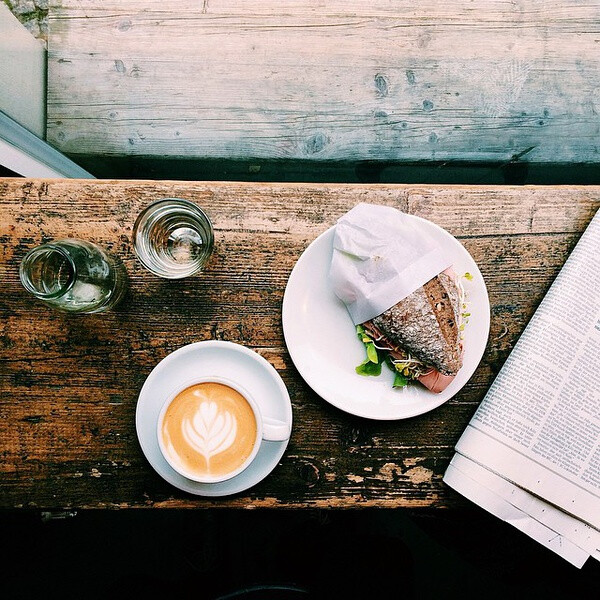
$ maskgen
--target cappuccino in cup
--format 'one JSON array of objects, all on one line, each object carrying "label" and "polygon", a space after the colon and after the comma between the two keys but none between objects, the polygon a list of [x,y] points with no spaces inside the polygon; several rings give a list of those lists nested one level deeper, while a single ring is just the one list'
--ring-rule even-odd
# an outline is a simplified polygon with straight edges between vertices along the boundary
[{"label": "cappuccino in cup", "polygon": [[218,381],[203,381],[191,385],[180,391],[167,403],[159,420],[159,444],[165,457],[172,467],[181,474],[196,481],[205,482],[223,481],[242,471],[256,454],[261,437],[260,415],[252,402],[237,389]]}]

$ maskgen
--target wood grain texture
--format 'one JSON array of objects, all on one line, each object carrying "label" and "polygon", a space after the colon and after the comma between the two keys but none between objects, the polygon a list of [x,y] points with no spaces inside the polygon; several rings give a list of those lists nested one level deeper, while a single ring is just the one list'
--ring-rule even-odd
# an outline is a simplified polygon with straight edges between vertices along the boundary
[{"label": "wood grain texture", "polygon": [[[440,481],[459,437],[524,326],[595,211],[600,207],[600,187],[514,188],[327,185],[0,179],[0,373],[0,507],[72,508],[93,507],[337,507],[456,506],[465,503]],[[297,374],[285,347],[281,327],[281,304],[287,279],[298,257],[310,242],[360,200],[388,205],[431,219],[459,237],[481,267],[493,306],[490,339],[482,363],[466,387],[448,403],[426,415],[400,422],[373,422],[347,415],[316,396]],[[291,394],[295,429],[283,460],[268,478],[242,495],[210,501],[182,493],[162,480],[146,462],[136,439],[134,418],[137,395],[150,370],[170,352],[187,343],[209,339],[227,339],[257,350],[280,372]],[[67,236],[98,242],[122,258],[130,275],[130,291],[118,310],[101,315],[72,316],[52,311],[26,294],[18,280],[18,265],[27,250],[40,242]],[[180,281],[164,281],[146,272],[135,259],[129,239],[136,214],[151,201],[166,196],[189,198],[206,209],[215,225],[216,249],[204,275]]]},{"label": "wood grain texture", "polygon": [[112,0],[50,0],[48,87],[48,140],[66,153],[88,155],[335,160],[508,161],[514,157],[533,162],[599,162],[600,104],[596,91],[600,82],[600,3],[571,0],[453,0],[449,2],[396,0],[350,1],[331,0],[271,2],[224,0],[218,2],[138,0],[125,3]]}]

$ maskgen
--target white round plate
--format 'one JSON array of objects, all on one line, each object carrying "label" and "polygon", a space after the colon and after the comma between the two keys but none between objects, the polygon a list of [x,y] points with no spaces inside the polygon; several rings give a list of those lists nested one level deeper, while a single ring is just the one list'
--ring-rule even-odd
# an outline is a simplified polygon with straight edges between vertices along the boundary
[{"label": "white round plate", "polygon": [[408,418],[425,413],[441,405],[453,396],[465,385],[476,369],[483,355],[489,334],[490,310],[488,295],[484,280],[474,260],[458,240],[445,230],[430,221],[411,215],[417,225],[427,231],[447,253],[457,274],[471,273],[472,280],[463,279],[470,316],[464,332],[464,355],[463,366],[451,384],[441,394],[435,394],[416,382],[398,390],[392,387],[394,375],[385,365],[379,377],[357,375],[354,368],[366,358],[364,346],[355,333],[355,328],[345,306],[333,292],[328,276],[332,254],[334,227],[329,229],[312,242],[298,260],[289,278],[284,295],[282,312],[283,328],[287,348],[296,367],[309,386],[326,401],[348,413],[372,419],[389,420]]},{"label": "white round plate", "polygon": [[157,435],[157,421],[162,406],[178,383],[197,377],[220,377],[239,380],[260,406],[263,415],[292,425],[292,408],[288,392],[283,381],[271,364],[254,351],[235,343],[222,341],[203,341],[184,346],[170,354],[157,364],[146,380],[140,392],[136,410],[136,427],[138,438],[144,454],[151,465],[165,480],[183,491],[202,496],[225,496],[241,492],[253,486],[263,479],[276,467],[283,455],[289,441],[263,441],[259,451],[252,463],[240,474],[224,482],[210,484],[195,482],[184,477],[171,468],[160,451]]}]

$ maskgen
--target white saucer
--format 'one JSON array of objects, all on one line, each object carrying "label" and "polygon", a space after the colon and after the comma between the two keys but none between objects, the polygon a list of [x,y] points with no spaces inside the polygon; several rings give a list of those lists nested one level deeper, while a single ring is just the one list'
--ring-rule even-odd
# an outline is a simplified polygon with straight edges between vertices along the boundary
[{"label": "white saucer", "polygon": [[272,365],[257,353],[241,345],[223,341],[204,341],[183,346],[166,357],[156,365],[146,380],[140,392],[136,410],[136,428],[139,442],[145,456],[157,473],[174,486],[186,492],[203,496],[225,496],[241,492],[255,485],[263,479],[277,466],[285,451],[289,441],[263,441],[254,461],[240,474],[224,482],[210,484],[194,482],[182,476],[172,469],[160,452],[157,436],[157,420],[164,401],[179,381],[185,381],[195,377],[213,376],[239,380],[260,406],[263,416],[288,423],[292,427],[292,408],[288,392],[283,381]]},{"label": "white saucer", "polygon": [[462,279],[471,316],[464,332],[464,352],[463,366],[451,384],[441,394],[435,394],[419,384],[410,384],[401,390],[392,388],[394,374],[386,366],[379,377],[367,377],[356,374],[355,369],[365,358],[364,346],[357,337],[354,326],[345,306],[334,293],[329,280],[334,228],[330,228],[311,243],[298,260],[289,277],[283,300],[282,318],[285,341],[294,364],[308,385],[327,402],[348,413],[372,419],[389,420],[408,418],[425,413],[441,405],[457,393],[473,375],[484,353],[489,333],[490,309],[486,285],[476,264],[462,244],[448,232],[430,221],[412,215],[415,224],[433,237],[452,260],[455,272],[460,275],[469,272],[473,280]]}]

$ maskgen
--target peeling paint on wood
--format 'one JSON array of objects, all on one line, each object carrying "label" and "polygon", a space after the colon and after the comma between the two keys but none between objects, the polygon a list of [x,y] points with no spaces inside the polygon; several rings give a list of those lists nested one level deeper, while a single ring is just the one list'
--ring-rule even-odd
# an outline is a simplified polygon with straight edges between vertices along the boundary
[{"label": "peeling paint on wood", "polygon": [[401,467],[396,464],[388,462],[383,465],[379,470],[379,474],[375,476],[376,479],[380,479],[388,483],[394,481],[395,477],[396,477],[402,473]]},{"label": "peeling paint on wood", "polygon": [[405,471],[403,475],[408,478],[411,482],[415,484],[419,484],[427,482],[431,482],[434,475],[433,471],[429,469],[422,467],[418,466],[409,469]]},{"label": "peeling paint on wood", "polygon": [[[441,479],[456,442],[511,348],[587,223],[600,205],[600,187],[549,187],[541,188],[258,184],[157,181],[97,181],[0,179],[0,276],[4,288],[0,303],[0,442],[0,508],[33,507],[45,510],[69,510],[83,508],[195,508],[199,507],[278,508],[443,507],[464,506],[464,501],[444,486]],[[429,414],[399,422],[375,422],[346,415],[317,397],[297,374],[286,350],[281,329],[281,303],[289,272],[306,246],[360,200],[394,206],[432,220],[459,236],[481,267],[488,286],[492,312],[490,343],[480,366],[468,384],[455,398]],[[281,373],[294,405],[294,429],[288,450],[272,474],[246,493],[231,498],[203,499],[180,492],[161,479],[144,459],[137,441],[134,422],[137,395],[150,370],[170,352],[187,343],[207,339],[227,339],[258,350]],[[40,242],[66,236],[81,237],[99,243],[121,257],[129,272],[130,290],[123,305],[110,314],[84,316],[66,315],[47,309],[25,293],[18,281],[18,265],[25,252]],[[203,275],[175,282],[156,279],[136,262],[129,239],[136,214],[151,201],[168,195],[189,198],[205,208],[216,225],[215,253]]]},{"label": "peeling paint on wood", "polygon": [[360,483],[364,482],[365,478],[362,476],[350,474],[349,474],[345,476],[347,477],[346,478],[353,483]]}]

